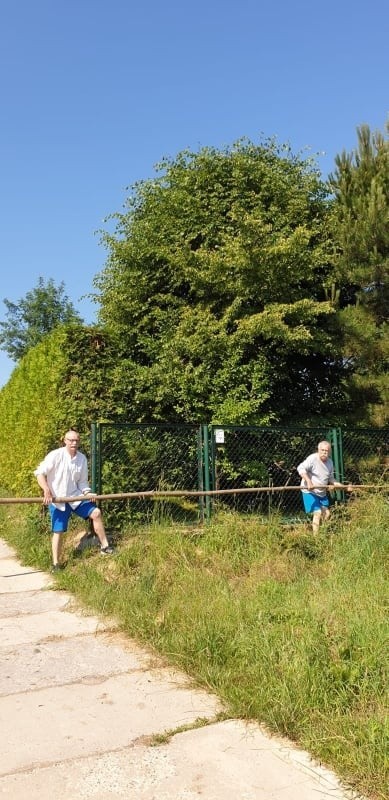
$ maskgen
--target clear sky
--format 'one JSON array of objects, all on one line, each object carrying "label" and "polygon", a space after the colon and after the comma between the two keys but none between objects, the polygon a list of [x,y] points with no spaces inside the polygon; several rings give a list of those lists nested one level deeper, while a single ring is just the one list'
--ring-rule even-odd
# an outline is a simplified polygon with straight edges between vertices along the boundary
[{"label": "clear sky", "polygon": [[[65,291],[87,324],[94,322],[97,305],[84,297],[93,291],[93,277],[102,269],[106,256],[98,235],[108,214],[122,210],[129,185],[154,175],[154,165],[165,156],[174,156],[181,150],[207,146],[224,147],[245,136],[255,142],[274,135],[280,143],[289,142],[293,150],[318,155],[318,165],[324,176],[333,168],[335,154],[356,146],[356,128],[364,122],[383,131],[389,112],[388,80],[389,0],[327,0],[321,3],[303,0],[179,0],[0,0],[0,248],[1,270],[0,320],[6,320],[5,298],[15,303],[36,287],[39,277],[65,283]],[[0,386],[7,382],[14,365],[0,350]]]}]

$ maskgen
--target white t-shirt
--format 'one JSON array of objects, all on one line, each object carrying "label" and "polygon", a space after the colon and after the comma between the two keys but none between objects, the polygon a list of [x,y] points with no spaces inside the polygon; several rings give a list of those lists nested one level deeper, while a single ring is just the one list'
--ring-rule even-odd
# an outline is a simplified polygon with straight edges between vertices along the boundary
[{"label": "white t-shirt", "polygon": [[[45,475],[48,484],[53,497],[66,497],[79,496],[91,490],[88,481],[88,470],[87,459],[83,453],[78,452],[72,457],[68,452],[65,446],[49,452],[34,472],[34,476]],[[59,510],[65,510],[65,503],[54,503]],[[80,501],[69,503],[73,509],[79,505]]]},{"label": "white t-shirt", "polygon": [[[332,460],[328,457],[326,461],[322,461],[319,457],[318,453],[312,453],[296,468],[301,477],[302,473],[306,473],[314,486],[326,486],[334,482],[334,468]],[[301,484],[303,491],[313,491],[313,493],[321,497],[326,497],[326,488],[310,490],[306,488],[306,483],[304,479],[302,479]]]}]

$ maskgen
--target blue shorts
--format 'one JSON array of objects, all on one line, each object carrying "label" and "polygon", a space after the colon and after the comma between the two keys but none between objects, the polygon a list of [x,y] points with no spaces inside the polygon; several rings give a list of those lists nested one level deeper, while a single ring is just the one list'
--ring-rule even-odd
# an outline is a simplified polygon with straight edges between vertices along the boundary
[{"label": "blue shorts", "polygon": [[97,508],[96,504],[90,501],[83,501],[73,510],[68,502],[65,505],[65,509],[63,510],[58,509],[54,504],[49,504],[49,510],[51,518],[52,532],[63,533],[67,531],[69,519],[72,513],[84,519],[88,519],[95,508]]},{"label": "blue shorts", "polygon": [[327,496],[321,497],[317,495],[312,492],[302,492],[302,497],[305,513],[313,513],[319,511],[323,508],[329,508],[329,501]]}]

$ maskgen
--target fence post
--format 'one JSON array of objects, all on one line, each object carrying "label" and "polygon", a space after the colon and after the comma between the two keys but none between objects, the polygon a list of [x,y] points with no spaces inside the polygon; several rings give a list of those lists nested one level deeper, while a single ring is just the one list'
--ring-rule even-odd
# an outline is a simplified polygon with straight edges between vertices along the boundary
[{"label": "fence post", "polygon": [[[203,424],[202,427],[203,451],[204,479],[204,490],[209,492],[210,488],[210,470],[209,447],[209,429],[207,424]],[[209,495],[205,495],[205,499],[206,519],[209,520],[211,515],[211,500]]]},{"label": "fence post", "polygon": [[[334,469],[337,480],[342,483],[344,482],[344,470],[343,453],[341,429],[335,427],[332,431],[333,451],[332,455],[334,464]],[[345,500],[345,493],[341,490],[336,490],[336,496],[338,500]]]},{"label": "fence post", "polygon": [[96,423],[92,423],[91,426],[91,485],[92,491],[97,493],[97,482],[98,468],[97,463],[98,459],[97,446],[97,427]]},{"label": "fence post", "polygon": [[98,436],[97,443],[98,457],[97,461],[98,467],[97,477],[98,493],[102,495],[102,447],[103,429],[103,425],[99,422],[97,427],[98,431]]},{"label": "fence post", "polygon": [[[197,433],[197,452],[198,474],[198,487],[199,491],[204,491],[204,462],[202,442],[202,428],[200,424]],[[204,522],[204,497],[200,495],[199,500],[199,504],[200,516],[201,522]]]}]

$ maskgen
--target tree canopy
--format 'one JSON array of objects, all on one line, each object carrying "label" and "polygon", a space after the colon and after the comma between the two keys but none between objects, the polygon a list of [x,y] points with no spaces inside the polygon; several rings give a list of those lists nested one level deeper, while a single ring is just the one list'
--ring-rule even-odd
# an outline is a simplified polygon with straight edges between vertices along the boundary
[{"label": "tree canopy", "polygon": [[344,332],[344,358],[353,368],[353,392],[356,418],[365,418],[367,412],[370,419],[382,425],[387,418],[389,393],[388,388],[389,340],[388,318],[389,310],[389,139],[380,132],[373,133],[366,124],[357,129],[358,143],[357,149],[350,153],[343,153],[335,159],[335,171],[330,177],[330,188],[334,194],[332,236],[335,251],[334,264],[334,278],[339,284],[340,310],[339,318]]},{"label": "tree canopy", "polygon": [[109,254],[106,267],[95,280],[101,304],[100,320],[116,338],[119,355],[114,378],[121,403],[132,419],[204,420],[260,424],[317,415],[326,417],[341,410],[344,399],[341,381],[345,371],[341,356],[341,336],[333,303],[325,295],[325,287],[331,283],[331,254],[327,226],[329,211],[327,193],[314,164],[269,141],[259,145],[244,140],[222,151],[206,147],[197,153],[181,152],[174,160],[166,159],[157,168],[156,178],[134,185],[123,213],[115,215],[116,231],[103,237]]},{"label": "tree canopy", "polygon": [[65,293],[65,286],[63,281],[57,286],[51,278],[46,281],[40,276],[37,286],[26,294],[17,304],[4,298],[4,303],[7,309],[6,321],[0,321],[0,349],[4,350],[12,360],[18,361],[27,353],[29,349],[40,343],[45,336],[61,324],[79,324],[84,322]]},{"label": "tree canopy", "polygon": [[[222,150],[205,148],[196,153],[184,152],[159,164],[154,178],[132,186],[123,211],[113,216],[113,232],[102,233],[108,254],[105,268],[95,279],[101,305],[99,324],[93,331],[69,324],[79,320],[61,285],[43,281],[16,306],[8,301],[9,322],[0,324],[1,347],[20,362],[24,383],[46,391],[40,368],[46,352],[59,348],[56,360],[62,364],[63,346],[70,356],[60,371],[63,386],[55,388],[60,418],[99,420],[142,422],[203,422],[268,425],[356,424],[387,424],[388,325],[387,320],[388,261],[388,140],[364,127],[359,130],[358,151],[338,157],[333,175],[324,184],[314,163],[271,141],[256,145],[245,140]],[[3,410],[18,408],[20,389],[13,384],[14,394],[2,390]],[[28,374],[36,350],[40,369]],[[89,348],[78,347],[85,334]]]}]

